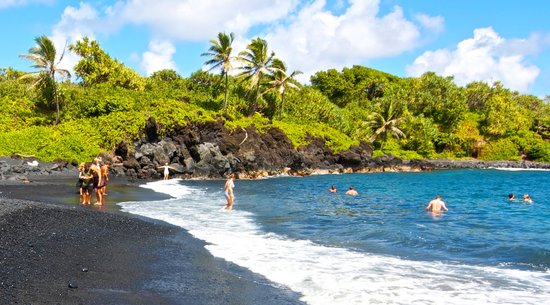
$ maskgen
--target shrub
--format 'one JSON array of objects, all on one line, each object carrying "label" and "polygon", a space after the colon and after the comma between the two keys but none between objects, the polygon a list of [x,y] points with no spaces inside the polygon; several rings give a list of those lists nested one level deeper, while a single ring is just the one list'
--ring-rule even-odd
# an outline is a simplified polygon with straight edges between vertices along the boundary
[{"label": "shrub", "polygon": [[359,141],[351,139],[351,138],[339,131],[325,124],[318,123],[302,124],[291,123],[289,122],[276,121],[273,125],[281,129],[289,138],[295,147],[303,146],[309,144],[308,136],[323,138],[325,141],[327,146],[335,153],[349,149],[353,145],[358,145]]},{"label": "shrub", "polygon": [[536,161],[545,162],[550,162],[550,143],[546,142],[540,142],[538,143],[533,146],[527,151],[527,155],[529,159]]},{"label": "shrub", "polygon": [[520,158],[519,154],[519,150],[516,144],[511,140],[507,138],[503,138],[498,140],[495,142],[487,144],[482,150],[481,153],[480,158],[484,160],[519,160]]}]

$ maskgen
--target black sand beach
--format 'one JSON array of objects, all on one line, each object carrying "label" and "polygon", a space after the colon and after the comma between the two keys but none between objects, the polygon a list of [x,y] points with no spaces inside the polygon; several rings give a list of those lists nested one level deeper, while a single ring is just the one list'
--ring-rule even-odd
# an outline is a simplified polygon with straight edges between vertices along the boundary
[{"label": "black sand beach", "polygon": [[31,183],[0,181],[0,304],[236,304],[303,304],[299,299],[299,295],[283,287],[278,287],[264,278],[238,266],[214,257],[204,249],[204,242],[193,238],[183,229],[161,222],[128,215],[117,210],[115,203],[128,200],[153,200],[165,197],[122,180],[110,184],[106,208],[100,209],[79,205],[73,177],[31,178]]}]

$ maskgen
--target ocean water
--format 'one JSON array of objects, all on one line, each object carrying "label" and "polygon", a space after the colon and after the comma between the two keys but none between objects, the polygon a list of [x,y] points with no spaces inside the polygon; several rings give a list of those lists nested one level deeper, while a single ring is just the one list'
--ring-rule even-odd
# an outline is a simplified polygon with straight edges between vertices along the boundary
[{"label": "ocean water", "polygon": [[[235,206],[233,211],[221,210],[225,203],[223,192],[224,181],[171,180],[148,183],[142,186],[175,198],[162,201],[120,203],[123,211],[163,220],[186,229],[196,237],[209,243],[207,248],[212,254],[261,274],[272,281],[302,294],[302,301],[313,304],[550,304],[550,171],[490,170],[446,170],[417,173],[387,173],[324,175],[301,177],[278,177],[254,181],[235,180]],[[424,211],[425,206],[438,193],[450,209],[441,216],[433,216]],[[520,200],[511,202],[506,197],[512,192],[519,198],[525,193],[530,194],[535,203],[526,204]],[[357,197],[346,196],[344,192],[351,184],[360,192]],[[331,184],[339,188],[337,193],[327,192]]]}]

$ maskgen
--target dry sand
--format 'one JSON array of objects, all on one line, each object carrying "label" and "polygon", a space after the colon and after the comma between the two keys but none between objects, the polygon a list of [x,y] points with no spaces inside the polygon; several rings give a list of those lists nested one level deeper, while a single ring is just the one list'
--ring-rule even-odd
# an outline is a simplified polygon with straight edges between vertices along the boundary
[{"label": "dry sand", "polygon": [[122,180],[111,183],[106,208],[100,209],[79,205],[74,179],[69,177],[43,178],[33,178],[31,183],[11,182],[0,181],[0,294],[0,304],[177,304],[275,304],[302,304],[298,294],[270,282],[261,276],[226,261],[215,258],[204,249],[204,243],[194,238],[183,229],[161,222],[129,215],[118,211],[115,203],[124,200],[146,200],[161,199],[165,197]]}]

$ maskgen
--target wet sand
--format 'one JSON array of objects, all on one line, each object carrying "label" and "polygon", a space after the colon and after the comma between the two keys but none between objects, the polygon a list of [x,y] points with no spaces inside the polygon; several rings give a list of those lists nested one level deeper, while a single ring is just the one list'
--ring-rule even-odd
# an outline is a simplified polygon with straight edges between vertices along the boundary
[{"label": "wet sand", "polygon": [[102,209],[79,205],[76,183],[72,177],[31,178],[31,183],[0,182],[0,298],[0,304],[218,304],[303,304],[299,299],[299,295],[241,267],[214,257],[204,249],[204,242],[194,238],[183,229],[162,222],[126,214],[118,210],[116,202],[132,200],[159,200],[167,197],[123,180],[114,180],[109,186],[106,206]]}]

